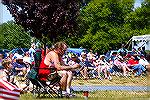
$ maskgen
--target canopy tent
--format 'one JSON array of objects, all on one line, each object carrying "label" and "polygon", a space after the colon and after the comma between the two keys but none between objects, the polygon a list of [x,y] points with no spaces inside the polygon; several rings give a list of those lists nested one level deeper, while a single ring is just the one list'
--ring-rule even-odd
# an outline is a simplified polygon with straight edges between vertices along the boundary
[{"label": "canopy tent", "polygon": [[82,48],[67,48],[67,52],[70,52],[75,54],[79,56],[82,52],[87,52],[87,50]]},{"label": "canopy tent", "polygon": [[144,47],[145,50],[150,50],[150,35],[142,35],[140,36],[133,36],[132,39],[132,48],[136,48],[136,49],[140,47]]}]

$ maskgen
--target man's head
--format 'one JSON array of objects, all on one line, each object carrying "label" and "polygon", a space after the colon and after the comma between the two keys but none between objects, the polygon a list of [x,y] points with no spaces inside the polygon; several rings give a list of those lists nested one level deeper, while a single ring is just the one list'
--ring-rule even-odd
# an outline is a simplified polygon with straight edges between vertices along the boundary
[{"label": "man's head", "polygon": [[28,50],[26,53],[25,51],[25,56],[29,57],[30,55]]},{"label": "man's head", "polygon": [[87,56],[85,52],[82,52],[81,55],[82,58],[86,58]]},{"label": "man's head", "polygon": [[35,43],[33,43],[32,42],[31,47],[35,49]]},{"label": "man's head", "polygon": [[74,54],[72,54],[71,57],[72,60],[76,60],[77,58],[78,57]]},{"label": "man's head", "polygon": [[123,44],[120,46],[123,48],[126,46]]},{"label": "man's head", "polygon": [[53,47],[55,51],[56,50],[57,51],[59,55],[63,56],[68,47],[68,45],[64,42],[57,42],[56,45],[55,43]]}]

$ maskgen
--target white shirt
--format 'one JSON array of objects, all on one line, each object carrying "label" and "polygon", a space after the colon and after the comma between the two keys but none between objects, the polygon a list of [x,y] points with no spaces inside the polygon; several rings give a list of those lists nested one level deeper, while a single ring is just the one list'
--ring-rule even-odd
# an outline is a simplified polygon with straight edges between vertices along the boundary
[{"label": "white shirt", "polygon": [[32,63],[32,61],[31,57],[25,57],[27,56],[23,57],[23,62],[26,62],[30,64]]},{"label": "white shirt", "polygon": [[33,62],[34,60],[34,54],[36,51],[32,48],[30,48],[29,51],[30,56],[32,60]]},{"label": "white shirt", "polygon": [[140,59],[139,61],[139,65],[140,64],[144,66],[149,65],[149,62],[144,58],[145,59]]}]

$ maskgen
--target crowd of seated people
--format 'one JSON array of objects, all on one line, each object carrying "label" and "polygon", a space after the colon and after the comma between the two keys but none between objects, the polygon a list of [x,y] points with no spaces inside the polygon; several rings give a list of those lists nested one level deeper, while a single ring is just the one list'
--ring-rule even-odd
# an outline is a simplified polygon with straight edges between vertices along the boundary
[{"label": "crowd of seated people", "polygon": [[[118,75],[118,74],[122,76],[127,77],[131,75],[132,73],[135,77],[139,76],[146,75],[146,72],[149,70],[150,66],[149,62],[145,59],[145,57],[144,53],[141,49],[141,48],[136,49],[134,48],[133,47],[132,52],[128,53],[128,50],[126,49],[122,46],[122,48],[118,50],[117,54],[115,55],[111,55],[113,56],[109,58],[111,59],[106,60],[105,57],[105,55],[99,55],[101,56],[95,55],[90,49],[90,52],[88,53],[82,52],[80,56],[77,56],[77,54],[75,59],[78,59],[78,63],[80,63],[82,67],[78,70],[76,72],[80,73],[83,78],[84,79],[88,79],[90,74],[88,73],[93,72],[92,74],[92,76],[97,78],[101,80],[103,79],[107,79],[111,80],[113,78],[110,76],[114,75]],[[71,60],[75,58],[73,58],[68,56],[65,56],[64,59],[65,63],[68,64],[73,61]],[[102,76],[103,73],[103,78]]]},{"label": "crowd of seated people", "polygon": [[[47,58],[45,61],[47,60],[48,65],[49,63],[48,57],[49,59],[56,60],[52,58],[51,55],[56,53],[56,51],[57,51],[60,56],[59,59],[62,57],[63,64],[61,61],[61,64],[57,64],[54,66],[58,66],[58,70],[61,77],[65,79],[63,79],[61,80],[61,84],[64,85],[63,90],[66,90],[69,94],[70,92],[70,90],[72,78],[73,76],[77,77],[79,76],[85,79],[95,78],[101,80],[105,79],[112,80],[113,77],[111,76],[116,75],[120,75],[124,77],[128,77],[132,73],[135,77],[139,77],[146,74],[147,71],[150,71],[150,63],[146,60],[144,52],[139,48],[137,49],[133,48],[131,53],[129,54],[127,53],[128,51],[123,49],[123,45],[122,48],[117,51],[119,52],[115,55],[113,55],[107,60],[105,59],[105,55],[102,55],[94,54],[92,50],[91,49],[89,53],[83,52],[82,52],[80,56],[77,55],[73,53],[66,54],[64,55],[60,55],[59,53],[62,52],[64,53],[63,50],[59,50],[59,48],[56,48],[56,50],[49,52],[51,53],[47,53]],[[18,87],[23,88],[25,88],[18,85],[20,84],[12,77],[24,75],[24,77],[29,70],[30,70],[30,66],[27,66],[32,64],[33,60],[30,56],[29,51],[28,51],[26,52],[25,52],[24,56],[17,54],[17,52],[14,54],[10,53],[8,57],[5,58],[5,60],[8,60],[11,64],[11,68],[9,68],[9,74],[8,76],[12,78],[11,81],[11,82],[16,84]],[[0,70],[4,68],[2,68],[3,65],[1,64],[4,59],[3,58],[1,54],[0,57]],[[68,71],[68,66],[77,66],[78,63],[80,66],[81,67],[77,69],[75,68],[70,68]],[[64,67],[64,70],[59,69],[59,66]],[[66,85],[63,80],[67,80],[66,79],[68,80]],[[125,52],[126,53],[120,53],[123,52],[124,52],[123,50],[125,50]],[[55,55],[56,57],[58,56],[56,55]]]},{"label": "crowd of seated people", "polygon": [[[27,62],[23,60],[25,56],[20,55],[16,52],[15,54],[11,53],[8,53],[10,54],[6,57],[2,59],[1,66],[1,70],[5,70],[5,71],[7,74],[5,78],[7,78],[7,81],[10,82],[15,85],[22,90],[27,86],[23,84],[20,84],[19,80],[20,81],[22,81],[26,79],[26,75],[29,70],[30,70],[30,66],[29,66],[25,63]],[[5,68],[6,64],[7,66],[9,63],[9,68]]]}]

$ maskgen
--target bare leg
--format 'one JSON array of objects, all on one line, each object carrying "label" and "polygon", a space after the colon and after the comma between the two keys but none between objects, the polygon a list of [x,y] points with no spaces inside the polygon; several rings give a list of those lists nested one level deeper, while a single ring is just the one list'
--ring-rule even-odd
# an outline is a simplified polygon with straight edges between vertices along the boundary
[{"label": "bare leg", "polygon": [[85,77],[83,78],[88,78],[87,70],[88,70],[86,66],[84,69],[84,75]]},{"label": "bare leg", "polygon": [[122,66],[123,74],[125,77],[126,75],[126,66]]},{"label": "bare leg", "polygon": [[61,74],[62,77],[60,81],[61,87],[61,89],[65,91],[66,89],[67,82],[67,78],[68,76],[66,71],[63,71],[62,76]]},{"label": "bare leg", "polygon": [[83,77],[83,78],[87,78],[87,67],[84,67],[81,71],[81,73]]},{"label": "bare leg", "polygon": [[67,79],[67,83],[66,90],[70,95],[70,88],[72,80],[72,74],[73,76],[72,71],[67,71],[68,78]]},{"label": "bare leg", "polygon": [[107,69],[105,67],[104,72],[105,78],[107,78]]},{"label": "bare leg", "polygon": [[101,73],[100,75],[101,69],[101,68],[102,67],[98,66],[98,78],[101,78]]}]

